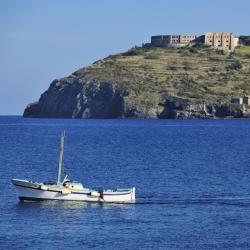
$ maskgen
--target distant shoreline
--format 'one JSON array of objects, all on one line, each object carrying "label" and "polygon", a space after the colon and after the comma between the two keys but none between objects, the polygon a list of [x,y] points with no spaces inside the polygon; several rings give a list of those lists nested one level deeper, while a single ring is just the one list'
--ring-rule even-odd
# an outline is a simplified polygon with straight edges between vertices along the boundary
[{"label": "distant shoreline", "polygon": [[179,119],[170,118],[166,119],[152,118],[147,118],[141,119],[143,118],[138,119],[134,118],[55,118],[49,117],[51,118],[42,117],[44,118],[32,117],[24,117],[21,115],[0,115],[0,118],[21,118],[24,120],[75,120],[79,121],[80,120],[84,121],[99,120],[116,121],[114,120],[121,121],[166,121],[178,121],[176,120],[183,121],[202,121],[200,120],[209,121],[214,121],[219,120],[223,121],[232,120],[240,120],[238,121],[245,120],[250,120],[248,117],[238,118],[229,117],[223,118],[218,118],[208,119],[202,118],[204,119],[193,118]]}]

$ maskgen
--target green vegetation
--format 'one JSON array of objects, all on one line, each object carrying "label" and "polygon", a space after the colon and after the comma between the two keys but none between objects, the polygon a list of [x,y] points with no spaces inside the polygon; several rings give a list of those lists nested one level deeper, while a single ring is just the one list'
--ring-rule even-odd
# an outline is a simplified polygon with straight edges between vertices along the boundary
[{"label": "green vegetation", "polygon": [[121,89],[125,89],[130,93],[126,98],[126,105],[148,106],[153,105],[154,108],[165,97],[169,95],[187,99],[196,103],[202,103],[204,102],[214,104],[220,102],[230,102],[231,96],[240,96],[244,94],[250,94],[250,47],[246,46],[238,48],[232,53],[211,49],[204,46],[197,46],[193,48],[157,48],[151,47],[147,48],[141,47],[134,47],[124,53],[113,55],[96,62],[89,67],[80,69],[73,74],[85,81],[95,80],[96,82],[107,81],[112,82],[115,87]]},{"label": "green vegetation", "polygon": [[145,59],[150,59],[154,60],[155,59],[159,59],[160,57],[159,56],[155,54],[153,54],[145,56]]},{"label": "green vegetation", "polygon": [[144,49],[140,47],[134,47],[130,49],[126,52],[121,55],[125,56],[132,56],[143,55],[144,53]]},{"label": "green vegetation", "polygon": [[241,57],[245,57],[250,58],[250,46],[242,46],[240,47],[235,49],[235,55]]}]

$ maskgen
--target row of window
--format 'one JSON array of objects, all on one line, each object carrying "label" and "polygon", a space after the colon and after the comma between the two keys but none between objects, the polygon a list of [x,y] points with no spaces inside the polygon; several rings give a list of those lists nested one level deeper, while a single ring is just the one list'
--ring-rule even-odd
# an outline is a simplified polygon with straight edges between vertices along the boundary
[{"label": "row of window", "polygon": [[[227,46],[225,47],[229,47],[229,44],[226,44],[225,46],[222,46],[222,44],[217,44],[218,47],[223,47]],[[209,44],[212,45],[212,42],[210,40]]]},{"label": "row of window", "polygon": [[[220,40],[216,41],[219,43],[222,41]],[[226,40],[226,43],[229,43],[229,40]],[[212,40],[209,40],[209,42],[212,42]]]},{"label": "row of window", "polygon": [[210,35],[205,36],[208,38],[213,38],[214,37],[218,39],[219,38],[226,38],[228,39],[232,36],[225,35],[227,36],[223,35],[220,36],[216,35],[217,36]]}]

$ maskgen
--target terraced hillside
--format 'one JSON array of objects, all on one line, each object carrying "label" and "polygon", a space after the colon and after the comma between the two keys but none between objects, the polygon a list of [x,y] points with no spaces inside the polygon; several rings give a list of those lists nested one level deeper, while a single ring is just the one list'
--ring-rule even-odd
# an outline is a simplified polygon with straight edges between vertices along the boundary
[{"label": "terraced hillside", "polygon": [[49,88],[41,97],[38,103],[28,105],[23,116],[40,117],[71,117],[76,118],[101,117],[105,118],[130,117],[149,118],[147,117],[174,118],[180,115],[181,117],[202,116],[207,117],[216,116],[216,111],[219,117],[222,106],[227,110],[224,116],[237,115],[242,115],[241,106],[233,106],[229,103],[232,97],[250,95],[250,47],[241,47],[233,53],[202,47],[180,48],[149,48],[139,47],[120,54],[112,55],[102,60],[97,61],[88,67],[81,68],[68,77],[53,81]]}]

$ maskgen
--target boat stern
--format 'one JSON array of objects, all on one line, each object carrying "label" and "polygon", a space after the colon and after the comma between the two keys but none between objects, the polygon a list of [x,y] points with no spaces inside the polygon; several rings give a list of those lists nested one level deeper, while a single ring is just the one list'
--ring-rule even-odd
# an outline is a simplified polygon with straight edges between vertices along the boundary
[{"label": "boat stern", "polygon": [[132,189],[132,197],[131,198],[132,202],[135,202],[136,198],[135,196],[136,188],[134,186]]}]

